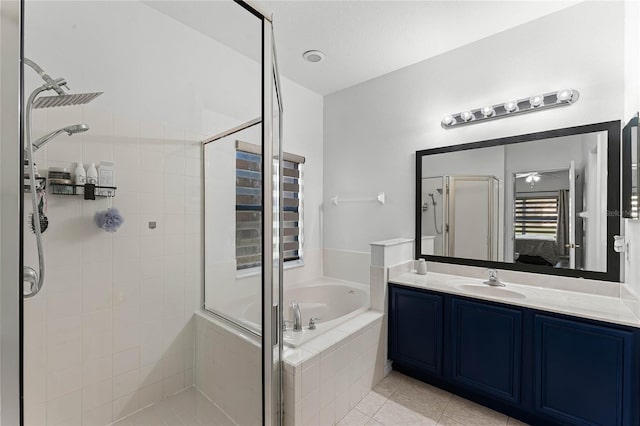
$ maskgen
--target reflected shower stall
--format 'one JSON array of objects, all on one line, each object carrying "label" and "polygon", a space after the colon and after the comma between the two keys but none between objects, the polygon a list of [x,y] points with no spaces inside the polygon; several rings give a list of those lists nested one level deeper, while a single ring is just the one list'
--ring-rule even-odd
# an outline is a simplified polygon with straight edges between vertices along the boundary
[{"label": "reflected shower stall", "polygon": [[421,253],[428,254],[487,260],[499,260],[501,234],[500,195],[501,181],[494,176],[449,175],[422,178],[422,242]]},{"label": "reflected shower stall", "polygon": [[[16,412],[22,418],[6,424],[43,425],[121,425],[282,424],[281,368],[282,228],[281,159],[282,99],[270,17],[244,1],[167,2],[86,2],[46,1],[21,2],[19,13],[24,23],[15,42],[16,64],[22,63],[22,77],[16,75],[15,87],[22,87],[21,124],[24,136],[19,160],[24,169],[21,222],[23,281],[22,307],[22,385],[15,379],[16,408],[2,400],[3,419]],[[206,34],[202,29],[202,16],[209,17]]]}]

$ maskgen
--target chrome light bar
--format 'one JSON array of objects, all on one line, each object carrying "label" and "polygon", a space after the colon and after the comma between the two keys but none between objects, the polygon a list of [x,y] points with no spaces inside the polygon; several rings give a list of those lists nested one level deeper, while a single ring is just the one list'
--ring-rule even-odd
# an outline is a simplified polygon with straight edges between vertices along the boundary
[{"label": "chrome light bar", "polygon": [[561,90],[540,95],[536,95],[491,106],[487,106],[445,116],[441,122],[441,126],[446,129],[493,120],[526,113],[544,110],[557,107],[573,105],[579,98],[579,92],[574,89],[563,89]]}]

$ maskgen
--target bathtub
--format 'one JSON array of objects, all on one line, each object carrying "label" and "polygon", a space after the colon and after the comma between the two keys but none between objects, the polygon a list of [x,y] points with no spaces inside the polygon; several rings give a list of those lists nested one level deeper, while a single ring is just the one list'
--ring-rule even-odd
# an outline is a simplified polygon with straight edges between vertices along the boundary
[{"label": "bathtub", "polygon": [[[293,332],[291,323],[288,323],[288,330],[284,332],[284,343],[289,346],[296,347],[302,344],[369,309],[370,305],[369,286],[325,277],[285,287],[284,294],[283,312],[285,320],[293,320],[293,315],[290,305],[293,300],[297,301],[301,311],[303,330],[298,332]],[[256,332],[260,331],[260,302],[254,299],[247,303],[239,303],[241,307],[238,314],[244,326]],[[316,326],[315,330],[308,330],[309,318],[320,318],[315,321]]]},{"label": "bathtub", "polygon": [[[285,288],[283,309],[285,320],[293,320],[293,313],[290,305],[293,300],[298,302],[302,318],[303,331],[293,332],[291,323],[287,324],[289,329],[284,333],[284,343],[290,346],[296,347],[369,309],[370,305],[369,286],[357,283],[350,282],[327,278],[322,278]],[[308,330],[309,318],[320,318],[315,321],[316,326],[315,330]]]}]

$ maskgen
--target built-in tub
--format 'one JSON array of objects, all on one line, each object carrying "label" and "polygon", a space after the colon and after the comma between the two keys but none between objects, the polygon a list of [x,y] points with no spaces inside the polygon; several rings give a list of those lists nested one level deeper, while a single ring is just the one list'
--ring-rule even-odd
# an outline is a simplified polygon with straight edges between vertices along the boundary
[{"label": "built-in tub", "polygon": [[[292,330],[292,324],[288,323],[287,331],[283,334],[285,344],[295,347],[323,333],[369,309],[370,305],[369,286],[325,277],[285,287],[283,308],[284,319],[288,321],[293,319],[293,314],[290,306],[292,301],[297,301],[302,315],[303,330],[298,332]],[[260,316],[261,311],[259,302],[254,300],[244,306],[240,315],[243,324],[253,330],[259,330]],[[309,330],[308,327],[310,318],[317,318],[315,330]]]},{"label": "built-in tub", "polygon": [[[303,325],[303,331],[293,332],[289,323],[289,330],[284,333],[283,371],[284,419],[285,426],[305,424],[336,424],[384,377],[384,363],[386,351],[386,329],[383,325],[383,312],[370,310],[369,286],[361,284],[328,278],[320,278],[286,287],[284,297],[284,319],[292,320],[291,301],[296,300],[300,307]],[[210,367],[211,359],[216,359],[214,352],[218,348],[219,353],[236,357],[241,365],[249,360],[260,359],[260,339],[254,335],[231,327],[206,314],[200,313],[196,325],[196,385],[203,386],[210,382],[216,384],[209,393],[224,392],[226,382],[208,378],[214,373],[222,377],[230,371],[228,365],[236,365],[235,361],[227,359],[222,362],[214,362],[214,368]],[[223,312],[239,325],[256,333],[260,331],[260,306],[259,295],[236,300],[224,306]],[[261,376],[254,371],[262,365],[251,362],[251,373],[245,375],[252,378]],[[315,330],[307,329],[311,317],[318,317]],[[217,333],[210,337],[200,331],[210,329]],[[231,352],[226,349],[238,346],[238,350]],[[230,403],[230,411],[237,407]],[[248,422],[238,424],[254,424]]]},{"label": "built-in tub", "polygon": [[[297,301],[301,312],[303,329],[299,332],[292,331],[292,324],[288,323],[287,331],[283,334],[285,344],[295,347],[327,331],[369,309],[370,305],[369,286],[356,283],[327,278],[321,278],[284,289],[284,320],[293,320],[293,312],[290,306],[292,301]],[[315,322],[316,330],[309,330],[308,326],[310,318],[319,318]]]}]

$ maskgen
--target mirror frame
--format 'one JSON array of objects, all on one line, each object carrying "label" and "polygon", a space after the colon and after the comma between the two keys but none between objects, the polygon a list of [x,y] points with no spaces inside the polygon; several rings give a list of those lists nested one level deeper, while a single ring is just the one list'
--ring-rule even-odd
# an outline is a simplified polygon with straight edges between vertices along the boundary
[{"label": "mirror frame", "polygon": [[[632,177],[632,132],[635,130],[637,137],[636,142],[638,151],[640,154],[640,131],[638,126],[639,118],[638,112],[624,127],[622,133],[622,216],[627,219],[639,220],[640,216],[636,217],[632,216],[632,190],[633,186]],[[636,186],[640,188],[640,174],[637,178]]]},{"label": "mirror frame", "polygon": [[[423,258],[429,261],[444,263],[491,268],[560,276],[619,282],[621,277],[620,264],[620,254],[614,251],[614,235],[620,234],[621,220],[620,207],[621,203],[620,184],[621,121],[617,120],[520,135],[416,151],[415,233],[415,259]],[[424,156],[527,142],[603,131],[607,131],[607,174],[607,267],[605,272],[557,268],[541,265],[528,265],[512,263],[432,255],[422,255],[421,250],[421,217],[420,210],[422,203],[422,160]]]}]

